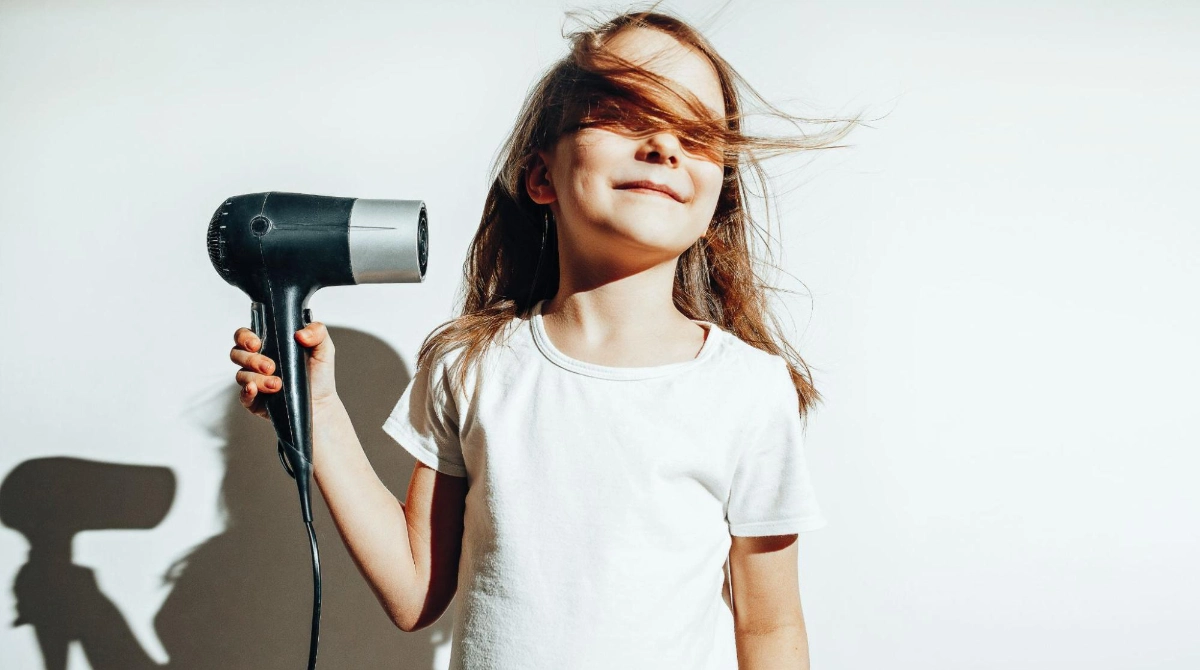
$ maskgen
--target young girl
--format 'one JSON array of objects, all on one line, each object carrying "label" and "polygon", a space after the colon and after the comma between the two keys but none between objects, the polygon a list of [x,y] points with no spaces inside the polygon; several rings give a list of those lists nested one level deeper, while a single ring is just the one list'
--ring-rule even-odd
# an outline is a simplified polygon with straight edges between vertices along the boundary
[{"label": "young girl", "polygon": [[[736,74],[699,33],[675,17],[640,11],[571,35],[571,50],[532,90],[503,152],[466,265],[463,315],[438,327],[421,346],[416,373],[383,428],[418,460],[402,506],[374,475],[334,387],[334,346],[321,322],[295,333],[311,350],[315,478],[353,558],[394,623],[407,632],[435,622],[458,593],[450,668],[473,670],[653,669],[704,670],[806,668],[809,655],[797,581],[797,534],[825,525],[810,484],[802,446],[802,419],[817,399],[806,365],[767,325],[765,288],[753,272],[741,161],[759,170],[750,150],[830,147],[845,131],[794,140],[748,137],[743,133]],[[275,393],[281,385],[250,330],[241,327],[232,353],[245,407],[266,417],[258,392]]]}]

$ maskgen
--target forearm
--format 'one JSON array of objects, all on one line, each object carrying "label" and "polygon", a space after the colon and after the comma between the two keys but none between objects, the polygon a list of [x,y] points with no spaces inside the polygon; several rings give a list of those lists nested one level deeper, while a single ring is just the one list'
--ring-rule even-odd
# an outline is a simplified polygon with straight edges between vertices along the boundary
[{"label": "forearm", "polygon": [[313,446],[314,478],[327,504],[336,527],[354,561],[391,619],[399,626],[421,597],[417,595],[419,582],[403,506],[381,481],[365,454],[344,406],[339,399],[313,408]]},{"label": "forearm", "polygon": [[761,632],[752,632],[736,631],[735,635],[739,670],[809,670],[810,666],[806,631],[804,627],[787,626]]}]

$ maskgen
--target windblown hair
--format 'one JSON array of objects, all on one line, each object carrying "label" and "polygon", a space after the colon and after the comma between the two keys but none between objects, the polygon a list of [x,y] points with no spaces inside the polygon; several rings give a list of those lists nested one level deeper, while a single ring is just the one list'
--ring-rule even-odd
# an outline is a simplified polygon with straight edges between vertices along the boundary
[{"label": "windblown hair", "polygon": [[[798,395],[802,420],[820,399],[807,364],[787,341],[768,303],[767,292],[774,289],[759,279],[750,234],[762,232],[749,215],[744,198],[747,175],[753,175],[766,198],[766,176],[759,160],[790,151],[832,148],[859,120],[845,120],[841,126],[813,136],[763,137],[744,135],[739,86],[777,115],[792,122],[812,120],[785,114],[762,100],[697,30],[678,18],[652,11],[630,11],[566,35],[571,46],[568,54],[551,66],[529,91],[514,128],[497,155],[480,225],[469,249],[460,295],[461,315],[440,325],[421,345],[417,366],[429,365],[448,351],[463,347],[452,371],[460,386],[466,385],[468,367],[480,359],[514,317],[526,317],[533,305],[556,294],[559,277],[556,226],[547,206],[534,203],[525,189],[525,178],[538,149],[551,152],[561,137],[591,125],[641,137],[666,128],[677,135],[685,151],[711,158],[724,165],[724,181],[708,231],[679,257],[673,288],[673,304],[688,318],[713,322],[756,348],[785,357]],[[605,45],[618,32],[636,27],[659,30],[708,57],[717,72],[725,102],[725,117],[715,116],[690,91],[613,53]]]}]

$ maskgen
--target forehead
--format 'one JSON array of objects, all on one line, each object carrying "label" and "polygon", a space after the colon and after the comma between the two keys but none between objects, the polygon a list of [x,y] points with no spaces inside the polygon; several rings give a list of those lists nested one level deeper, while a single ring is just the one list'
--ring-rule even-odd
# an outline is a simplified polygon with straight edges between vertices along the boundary
[{"label": "forehead", "polygon": [[619,56],[683,86],[697,96],[714,115],[721,116],[725,114],[724,98],[718,74],[710,60],[695,48],[682,44],[672,36],[659,30],[638,27],[624,30],[613,36],[606,45]]}]

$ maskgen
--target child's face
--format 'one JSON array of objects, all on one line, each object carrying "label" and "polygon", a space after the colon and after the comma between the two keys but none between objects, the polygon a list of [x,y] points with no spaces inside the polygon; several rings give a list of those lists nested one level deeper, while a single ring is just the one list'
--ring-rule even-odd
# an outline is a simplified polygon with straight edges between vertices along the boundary
[{"label": "child's face", "polygon": [[[715,210],[723,180],[724,166],[710,158],[684,152],[675,133],[665,131],[646,137],[636,138],[595,127],[587,127],[563,137],[552,152],[540,152],[526,184],[532,199],[539,204],[551,204],[565,252],[596,260],[618,260],[630,264],[658,263],[676,258],[706,232]],[[616,53],[687,88],[701,100],[714,116],[725,115],[724,99],[716,71],[707,58],[664,33],[649,29],[631,29],[614,36],[609,44]],[[629,183],[644,180],[671,188],[676,197],[652,190],[630,188]]]}]

